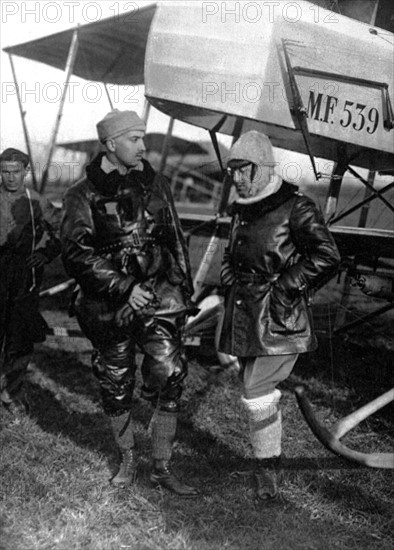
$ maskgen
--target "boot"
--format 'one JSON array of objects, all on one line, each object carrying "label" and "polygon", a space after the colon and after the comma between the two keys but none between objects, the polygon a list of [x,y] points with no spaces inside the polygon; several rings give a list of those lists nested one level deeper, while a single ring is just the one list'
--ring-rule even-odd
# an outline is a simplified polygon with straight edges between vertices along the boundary
[{"label": "boot", "polygon": [[20,400],[16,399],[5,405],[5,409],[6,409],[8,413],[15,417],[22,417],[28,415],[29,411],[29,408],[27,402],[25,401]]},{"label": "boot", "polygon": [[280,456],[266,459],[257,459],[255,466],[254,476],[256,493],[256,497],[260,500],[273,500],[277,498],[279,494],[278,486],[280,474]]},{"label": "boot", "polygon": [[157,486],[161,486],[180,496],[195,496],[199,494],[196,489],[181,482],[171,471],[168,460],[154,460],[154,466],[151,473],[150,480]]},{"label": "boot", "polygon": [[134,482],[136,474],[136,461],[134,451],[131,447],[131,449],[121,449],[121,462],[118,473],[116,475],[111,481],[112,485],[119,488],[124,488],[128,486]]},{"label": "boot", "polygon": [[21,417],[27,415],[29,412],[29,406],[23,391],[20,391],[17,395],[11,396],[5,388],[1,393],[1,403],[4,409],[11,415],[15,417]]}]

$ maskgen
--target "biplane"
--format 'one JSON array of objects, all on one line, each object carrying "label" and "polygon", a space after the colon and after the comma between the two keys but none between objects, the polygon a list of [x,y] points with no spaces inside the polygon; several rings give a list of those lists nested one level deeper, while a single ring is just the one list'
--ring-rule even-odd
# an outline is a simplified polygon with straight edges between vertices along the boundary
[{"label": "biplane", "polygon": [[[377,28],[359,23],[349,25],[348,19],[337,14],[336,25],[324,24],[332,13],[323,11],[321,21],[316,21],[311,3],[299,2],[294,6],[297,13],[289,16],[285,2],[275,15],[264,14],[264,2],[252,13],[227,13],[226,5],[208,4],[203,9],[195,3],[181,8],[177,5],[159,6],[152,24],[146,52],[145,71],[145,92],[149,102],[168,115],[207,129],[215,143],[217,131],[237,138],[242,132],[255,129],[267,134],[275,146],[304,153],[309,156],[316,180],[321,178],[315,163],[315,156],[332,159],[335,163],[331,178],[325,212],[327,221],[333,223],[343,175],[348,171],[360,178],[365,187],[394,214],[394,206],[366,180],[359,176],[354,167],[367,168],[370,172],[394,170],[394,117],[392,102],[394,77],[393,56],[393,42],[383,40]],[[366,455],[349,449],[338,440],[363,419],[394,399],[394,388],[342,421],[331,432],[318,423],[302,388],[297,388],[296,393],[302,411],[312,430],[322,443],[332,451],[370,466],[394,468],[394,454],[388,453]],[[390,303],[382,309],[393,308],[393,288],[376,275],[364,271],[358,280],[373,293],[372,287],[389,298]],[[380,244],[374,243],[376,260],[393,257],[393,234],[379,234]],[[365,250],[367,232],[364,231],[363,246]],[[204,276],[207,267],[203,265],[201,271]]]},{"label": "biplane", "polygon": [[[322,177],[315,158],[327,159],[334,162],[325,203],[325,215],[343,256],[347,273],[364,293],[388,300],[387,304],[355,322],[359,323],[393,308],[394,204],[390,197],[394,181],[378,188],[374,186],[375,174],[394,174],[393,58],[393,35],[387,27],[373,25],[379,21],[390,21],[388,2],[368,2],[373,11],[363,15],[364,22],[340,15],[341,2],[303,2],[278,4],[276,12],[267,3],[167,2],[145,6],[118,21],[111,18],[6,49],[10,56],[19,55],[65,69],[67,80],[71,74],[107,84],[129,85],[144,84],[147,103],[146,116],[150,105],[171,117],[207,130],[218,155],[218,162],[223,167],[217,136],[222,133],[235,139],[244,131],[258,128],[270,137],[274,146],[307,155],[317,183]],[[303,389],[295,391],[302,410],[316,436],[333,452],[372,467],[394,468],[394,454],[362,454],[347,448],[338,440],[362,420],[394,399],[394,389],[343,420],[331,431],[323,427],[315,417]],[[205,235],[206,249],[195,275],[195,300],[201,303],[207,272],[212,265],[213,251],[226,234],[228,222],[225,212],[232,182],[224,176],[220,200],[215,215],[179,211],[187,233],[192,235],[200,231]],[[365,188],[364,198],[345,212],[337,213],[337,206],[346,172],[357,178]],[[373,200],[388,211],[388,228],[366,228],[367,208]],[[361,212],[358,226],[346,227],[337,223],[355,209]],[[52,155],[61,115],[59,111],[49,151]],[[342,324],[337,319],[335,331],[344,331],[355,323]],[[368,177],[360,176],[359,169],[368,170]],[[213,302],[214,315],[218,318],[217,302]],[[45,175],[40,189],[45,188]],[[203,323],[208,318],[204,310]],[[360,0],[359,7],[368,3]]]}]

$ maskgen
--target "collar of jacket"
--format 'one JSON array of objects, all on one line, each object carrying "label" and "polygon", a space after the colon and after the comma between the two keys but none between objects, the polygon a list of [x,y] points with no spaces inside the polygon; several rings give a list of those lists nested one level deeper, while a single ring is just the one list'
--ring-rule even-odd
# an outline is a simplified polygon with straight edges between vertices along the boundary
[{"label": "collar of jacket", "polygon": [[106,196],[115,196],[120,190],[126,188],[130,185],[134,187],[140,187],[142,191],[147,190],[151,187],[155,174],[154,170],[148,162],[143,159],[143,170],[130,170],[126,175],[122,175],[116,169],[108,173],[104,172],[101,167],[102,158],[106,153],[100,153],[86,169],[86,173],[89,180],[101,195]]},{"label": "collar of jacket", "polygon": [[245,219],[252,219],[258,217],[267,212],[275,209],[299,192],[298,187],[283,180],[282,184],[277,192],[263,198],[259,201],[248,204],[242,204],[235,202],[230,205],[228,209],[229,216],[233,216],[238,214]]},{"label": "collar of jacket", "polygon": [[26,196],[26,186],[24,183],[22,187],[15,191],[8,191],[0,182],[0,194],[4,197],[9,200],[15,200],[21,197],[22,196]]}]

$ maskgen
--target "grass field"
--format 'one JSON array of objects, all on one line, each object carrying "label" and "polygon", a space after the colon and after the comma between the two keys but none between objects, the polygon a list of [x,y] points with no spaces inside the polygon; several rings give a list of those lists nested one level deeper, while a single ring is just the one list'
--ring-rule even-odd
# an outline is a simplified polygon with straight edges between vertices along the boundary
[{"label": "grass field", "polygon": [[[293,391],[295,384],[304,384],[320,418],[329,424],[387,390],[390,382],[390,355],[344,343],[340,340],[321,340],[319,351],[300,359],[293,374],[281,387],[284,422],[283,446],[286,459],[281,500],[269,505],[254,501],[248,460],[251,455],[247,435],[247,421],[239,400],[239,383],[235,373],[218,370],[214,357],[202,357],[190,350],[190,372],[183,397],[183,406],[173,460],[182,476],[201,488],[202,496],[186,500],[151,487],[149,480],[150,458],[149,422],[151,407],[135,394],[134,414],[139,456],[138,475],[135,486],[125,490],[114,490],[108,482],[116,470],[117,456],[108,421],[100,407],[99,389],[90,372],[90,349],[86,339],[50,337],[38,347],[26,389],[31,407],[30,416],[17,421],[3,416],[1,433],[2,455],[2,526],[1,549],[6,550],[46,550],[63,549],[116,550],[126,548],[141,550],[183,549],[188,550],[298,550],[327,549],[388,550],[394,543],[393,500],[393,471],[363,468],[330,454],[314,438],[298,410]],[[362,424],[345,439],[346,444],[358,450],[388,451],[394,447],[392,407],[386,407]],[[61,323],[64,312],[51,311],[52,321]]]},{"label": "grass field", "polygon": [[[328,426],[389,389],[393,384],[393,354],[392,315],[386,314],[347,337],[327,338],[327,326],[334,321],[331,306],[339,304],[340,288],[331,285],[317,300],[315,311],[320,343],[318,351],[300,358],[290,378],[281,385],[284,423],[283,449],[286,457],[281,499],[269,504],[257,503],[253,497],[247,420],[240,402],[240,387],[236,372],[220,370],[216,358],[203,349],[189,348],[189,369],[173,461],[181,476],[201,488],[201,497],[186,500],[152,487],[149,481],[150,461],[149,423],[152,409],[135,391],[134,417],[139,460],[136,484],[126,490],[115,490],[108,482],[116,471],[118,457],[108,420],[102,411],[98,386],[91,373],[89,344],[85,339],[52,337],[37,347],[27,386],[30,415],[20,419],[1,417],[1,550],[313,550],[392,550],[394,543],[394,471],[364,468],[335,456],[324,449],[311,433],[298,408],[293,390],[296,385],[303,384],[318,416]],[[365,452],[392,452],[394,448],[394,407],[392,403],[364,422],[343,439],[349,447]],[[50,326],[71,326],[66,313],[68,298],[66,294],[41,301]],[[359,291],[354,289],[347,314],[352,318],[371,307]],[[58,259],[48,270],[45,287],[61,282],[67,278]]]}]

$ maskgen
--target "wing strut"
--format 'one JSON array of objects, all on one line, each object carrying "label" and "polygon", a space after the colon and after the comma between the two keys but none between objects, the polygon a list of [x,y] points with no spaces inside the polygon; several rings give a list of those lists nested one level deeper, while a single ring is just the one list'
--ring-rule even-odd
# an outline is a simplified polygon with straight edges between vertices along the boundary
[{"label": "wing strut", "polygon": [[227,119],[227,115],[224,115],[214,127],[210,130],[209,131],[210,137],[222,172],[224,172],[224,167],[222,161],[218,142],[216,134],[221,128],[226,121]]},{"label": "wing strut", "polygon": [[302,101],[301,95],[297,85],[293,68],[291,64],[290,57],[286,45],[288,41],[282,38],[282,42],[285,59],[289,77],[290,87],[293,99],[293,105],[290,109],[291,113],[295,115],[302,133],[307,152],[310,158],[315,176],[316,180],[318,180],[322,177],[321,173],[317,171],[310,141],[310,135],[306,119],[307,117],[307,111]]},{"label": "wing strut", "polygon": [[224,168],[221,157],[219,146],[215,131],[209,131],[209,132],[214,149],[222,172],[224,172]]},{"label": "wing strut", "polygon": [[75,28],[71,41],[67,58],[65,72],[65,81],[59,105],[58,112],[49,145],[49,151],[46,166],[43,173],[40,191],[43,195],[48,179],[49,171],[51,166],[51,162],[56,143],[56,140],[63,112],[64,105],[69,86],[70,79],[73,73],[73,71],[79,46],[78,29]]},{"label": "wing strut", "polygon": [[27,150],[30,161],[30,168],[32,177],[33,189],[37,191],[37,181],[32,153],[31,144],[27,126],[26,121],[26,113],[23,109],[19,85],[17,79],[15,68],[12,56],[9,52],[9,59],[13,76],[15,87],[21,119],[24,135]]},{"label": "wing strut", "polygon": [[232,182],[230,178],[225,174],[224,167],[221,157],[219,146],[216,134],[224,124],[227,118],[226,114],[219,121],[209,132],[218,160],[219,164],[224,175],[223,185],[217,213],[214,222],[214,228],[205,252],[193,281],[194,291],[192,298],[192,300],[197,301],[202,293],[205,280],[220,242],[221,222],[226,210]]}]

